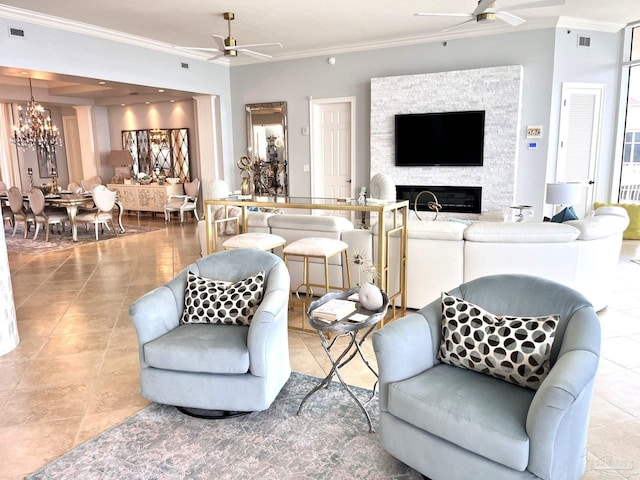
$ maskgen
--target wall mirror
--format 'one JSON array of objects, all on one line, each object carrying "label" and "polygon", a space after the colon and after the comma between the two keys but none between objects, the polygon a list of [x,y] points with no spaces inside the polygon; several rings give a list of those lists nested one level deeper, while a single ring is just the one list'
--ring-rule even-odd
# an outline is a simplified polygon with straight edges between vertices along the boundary
[{"label": "wall mirror", "polygon": [[178,177],[182,183],[190,181],[190,170],[188,128],[180,129],[150,129],[122,131],[122,143],[123,149],[129,150],[133,158],[133,173],[143,172],[149,174],[153,173],[155,167],[159,168],[166,177]]},{"label": "wall mirror", "polygon": [[253,169],[253,178],[254,190],[255,194],[278,195],[289,195],[288,171],[287,138],[287,121],[286,102],[273,102],[269,103],[246,104],[247,136],[247,148],[249,156],[254,160]]}]

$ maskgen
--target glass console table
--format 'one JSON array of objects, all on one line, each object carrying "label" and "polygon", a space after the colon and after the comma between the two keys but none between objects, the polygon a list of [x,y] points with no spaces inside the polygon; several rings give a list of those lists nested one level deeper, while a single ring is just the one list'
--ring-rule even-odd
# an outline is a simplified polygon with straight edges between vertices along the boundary
[{"label": "glass console table", "polygon": [[[242,211],[241,224],[243,228],[242,232],[247,232],[247,212],[250,207],[305,210],[322,210],[330,212],[356,212],[374,214],[377,218],[377,240],[376,265],[379,281],[379,287],[387,293],[395,315],[396,301],[400,301],[401,313],[406,312],[406,268],[408,233],[406,227],[408,218],[409,200],[392,202],[368,201],[366,205],[359,205],[356,199],[349,200],[333,198],[294,197],[274,196],[231,196],[223,199],[207,200],[204,203],[206,226],[206,240],[208,254],[213,252],[214,226],[214,212],[217,207],[240,207]],[[399,284],[397,292],[389,292],[389,247],[391,235],[400,235],[400,247]]]}]

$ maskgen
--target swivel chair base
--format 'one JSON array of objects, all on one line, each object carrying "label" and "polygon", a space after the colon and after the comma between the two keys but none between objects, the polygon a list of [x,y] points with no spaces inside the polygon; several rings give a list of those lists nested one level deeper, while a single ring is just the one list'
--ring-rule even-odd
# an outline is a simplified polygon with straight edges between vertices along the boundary
[{"label": "swivel chair base", "polygon": [[213,410],[196,408],[186,407],[176,407],[180,412],[186,415],[198,418],[207,419],[224,419],[237,417],[247,415],[253,412],[230,411],[224,410]]}]

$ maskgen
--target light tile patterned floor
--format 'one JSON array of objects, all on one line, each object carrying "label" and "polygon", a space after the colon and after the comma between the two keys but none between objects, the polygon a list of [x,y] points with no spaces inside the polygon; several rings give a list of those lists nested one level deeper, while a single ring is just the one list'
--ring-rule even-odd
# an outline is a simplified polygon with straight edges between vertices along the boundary
[{"label": "light tile patterned floor", "polygon": [[[199,250],[194,221],[181,226],[175,221],[159,231],[37,256],[9,254],[21,342],[16,350],[0,358],[0,479],[19,479],[146,406],[148,402],[140,396],[138,381],[138,355],[135,333],[128,315],[128,305],[141,295],[165,282],[198,257]],[[615,285],[615,294],[608,309],[601,313],[603,328],[603,354],[591,416],[586,479],[640,478],[640,266],[628,260],[640,257],[640,242],[625,242]],[[330,365],[315,333],[290,333],[291,362],[294,370],[322,377]],[[371,388],[375,379],[362,364],[354,361],[345,370],[345,378],[352,384]],[[124,224],[162,224],[161,220],[144,217],[127,216]],[[365,346],[368,359],[375,360],[368,341]]]}]

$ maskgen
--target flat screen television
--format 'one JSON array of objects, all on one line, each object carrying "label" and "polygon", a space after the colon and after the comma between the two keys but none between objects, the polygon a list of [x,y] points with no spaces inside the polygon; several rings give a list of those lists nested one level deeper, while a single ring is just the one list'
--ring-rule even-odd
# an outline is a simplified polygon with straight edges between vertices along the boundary
[{"label": "flat screen television", "polygon": [[483,166],[485,111],[461,111],[457,112],[406,114],[395,115],[395,166]]}]

